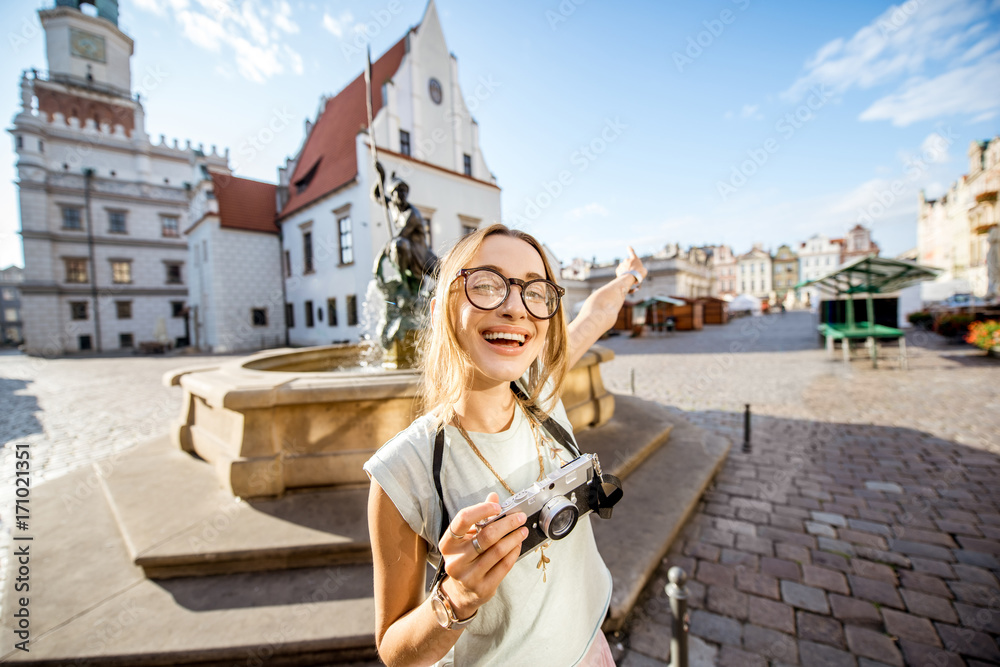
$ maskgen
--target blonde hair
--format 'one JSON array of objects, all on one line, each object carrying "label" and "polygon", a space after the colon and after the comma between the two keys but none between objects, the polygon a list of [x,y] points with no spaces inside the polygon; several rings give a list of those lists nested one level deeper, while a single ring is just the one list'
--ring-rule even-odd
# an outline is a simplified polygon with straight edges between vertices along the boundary
[{"label": "blonde hair", "polygon": [[[524,241],[538,252],[544,266],[546,279],[556,281],[541,244],[533,236],[497,223],[461,238],[440,261],[437,285],[435,289],[436,308],[429,326],[420,333],[419,342],[422,375],[421,398],[424,410],[436,414],[439,425],[449,423],[455,415],[454,406],[466,390],[471,386],[475,369],[470,356],[460,345],[455,326],[458,304],[463,294],[455,279],[461,269],[466,268],[490,236],[504,236]],[[540,394],[547,381],[551,381],[552,392],[545,398],[546,402],[559,395],[567,369],[567,332],[564,311],[561,306],[555,316],[551,318],[542,351],[530,366],[526,389],[530,402],[541,408]]]}]

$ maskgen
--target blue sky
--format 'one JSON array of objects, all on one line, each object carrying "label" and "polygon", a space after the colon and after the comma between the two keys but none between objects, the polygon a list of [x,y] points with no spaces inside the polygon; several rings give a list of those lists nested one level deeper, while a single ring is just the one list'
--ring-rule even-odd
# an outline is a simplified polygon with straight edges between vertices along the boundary
[{"label": "blue sky", "polygon": [[[726,243],[745,253],[755,241],[773,249],[820,233],[839,237],[860,220],[871,227],[885,254],[895,255],[916,245],[917,192],[938,196],[967,170],[967,145],[1000,134],[1000,0],[944,0],[809,2],[727,0],[693,3],[517,0],[490,3],[437,0],[437,6],[450,50],[457,56],[463,91],[479,124],[483,153],[501,188],[503,218],[536,234],[565,262],[576,256],[609,260],[622,256],[626,242],[645,254],[669,244]],[[149,134],[230,148],[237,174],[274,182],[278,165],[300,145],[305,117],[314,118],[322,94],[335,94],[363,69],[365,45],[378,56],[421,19],[426,3],[386,0],[320,3],[285,0],[120,0],[120,27],[135,40],[132,84],[144,94]],[[0,18],[7,31],[0,68],[0,111],[12,120],[19,105],[18,84],[21,69],[45,66],[44,45],[36,13],[50,2],[3,3]],[[0,168],[0,265],[21,264],[13,149]],[[280,127],[259,150],[249,148],[266,127]]]}]

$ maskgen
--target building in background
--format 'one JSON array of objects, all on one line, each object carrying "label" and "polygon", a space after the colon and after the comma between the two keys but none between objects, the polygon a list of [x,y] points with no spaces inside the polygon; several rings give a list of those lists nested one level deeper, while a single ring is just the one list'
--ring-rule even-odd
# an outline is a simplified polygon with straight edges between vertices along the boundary
[{"label": "building in background", "polygon": [[500,219],[500,190],[481,153],[476,120],[472,118],[458,82],[457,59],[449,53],[434,4],[431,0],[421,21],[374,63],[372,72],[374,127],[368,128],[363,73],[332,98],[322,100],[316,122],[307,122],[302,149],[279,170],[279,213],[287,304],[286,320],[292,345],[310,345],[357,339],[364,334],[364,303],[372,279],[374,259],[392,235],[381,207],[371,196],[377,176],[371,163],[369,140],[373,135],[388,180],[395,175],[409,185],[409,201],[429,224],[431,248],[440,256],[457,238]]},{"label": "building in background", "polygon": [[188,262],[190,269],[188,312],[193,345],[202,350],[220,353],[255,350],[283,346],[286,342],[285,309],[279,228],[276,223],[276,185],[232,176],[228,171],[206,169],[200,182],[195,186],[190,211],[191,226],[184,232],[189,245]]},{"label": "building in background", "polygon": [[769,252],[764,250],[761,244],[755,244],[748,253],[738,256],[737,261],[739,294],[749,294],[763,300],[771,300],[773,285],[773,279],[772,258]]},{"label": "building in background", "polygon": [[717,245],[708,247],[711,251],[709,263],[712,271],[713,279],[712,295],[729,300],[738,295],[738,283],[737,258],[729,245]]},{"label": "building in background", "polygon": [[842,249],[840,259],[840,264],[873,254],[878,255],[880,250],[877,244],[872,241],[870,230],[862,225],[857,223],[848,233],[843,240]]},{"label": "building in background", "polygon": [[777,250],[772,261],[773,273],[773,287],[776,304],[783,304],[787,308],[793,308],[800,302],[799,295],[795,287],[799,280],[799,258],[789,245],[783,244]]},{"label": "building in background", "polygon": [[970,292],[980,297],[988,295],[987,255],[989,250],[988,235],[992,227],[1000,223],[997,194],[1000,189],[1000,136],[988,141],[971,141],[968,152],[969,169],[967,174],[952,184],[946,193],[936,200],[928,200],[921,190],[917,233],[919,262],[944,270],[934,284],[925,284],[923,291],[924,300],[937,300],[958,292]]},{"label": "building in background", "polygon": [[16,266],[11,266],[5,269],[0,270],[0,343],[4,346],[19,345],[23,342],[20,287],[23,280],[23,269]]},{"label": "building in background", "polygon": [[[839,266],[841,259],[843,240],[839,239],[830,239],[824,235],[816,234],[798,246],[799,270],[799,281],[813,280],[831,272]],[[800,289],[800,300],[808,307],[815,309],[817,305],[824,297],[814,285]]]},{"label": "building in background", "polygon": [[80,0],[59,0],[56,7],[38,11],[46,40],[48,72],[26,72],[21,79],[21,107],[9,131],[14,137],[25,267],[21,309],[26,350],[37,355],[128,349],[147,341],[177,344],[185,343],[184,309],[188,290],[187,244],[181,235],[186,223],[193,170],[205,165],[225,167],[225,157],[186,145],[153,144],[146,133],[143,108],[138,95],[132,95],[130,62],[134,43],[117,25],[117,1],[98,1],[96,17],[80,12]]}]

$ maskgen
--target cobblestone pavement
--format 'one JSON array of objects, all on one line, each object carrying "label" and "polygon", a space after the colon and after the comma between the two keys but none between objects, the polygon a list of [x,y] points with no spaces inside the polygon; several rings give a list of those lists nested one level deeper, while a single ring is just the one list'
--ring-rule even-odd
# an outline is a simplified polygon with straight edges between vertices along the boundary
[{"label": "cobblestone pavement", "polygon": [[[900,370],[895,348],[885,348],[877,370],[860,354],[849,366],[827,358],[816,337],[814,316],[800,312],[741,320],[699,331],[608,340],[617,357],[601,371],[610,390],[635,395],[685,409],[690,420],[729,437],[735,444],[727,462],[655,574],[621,636],[610,637],[622,667],[645,667],[669,663],[670,611],[664,588],[669,567],[680,565],[688,574],[692,664],[749,665],[975,667],[1000,663],[1000,362],[969,346],[949,344],[933,333],[909,333],[909,371]],[[752,408],[751,453],[742,452],[744,406]]]}]

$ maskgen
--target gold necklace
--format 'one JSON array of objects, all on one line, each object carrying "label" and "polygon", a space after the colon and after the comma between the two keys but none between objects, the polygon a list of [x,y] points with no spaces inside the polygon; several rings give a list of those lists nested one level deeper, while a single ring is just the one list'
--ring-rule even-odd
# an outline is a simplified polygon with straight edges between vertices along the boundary
[{"label": "gold necklace", "polygon": [[[514,495],[514,491],[497,472],[477,447],[469,434],[461,424],[459,417],[456,412],[455,419],[455,426],[477,456],[498,480],[508,493]],[[542,452],[539,442],[539,436],[536,423],[520,401],[515,396],[515,401],[520,407],[531,429],[538,459],[539,467],[539,475],[537,480],[541,481],[544,477],[544,465]],[[547,580],[547,564],[552,561],[544,554],[545,546],[539,546],[540,559],[535,569],[542,569],[544,584]]]}]

